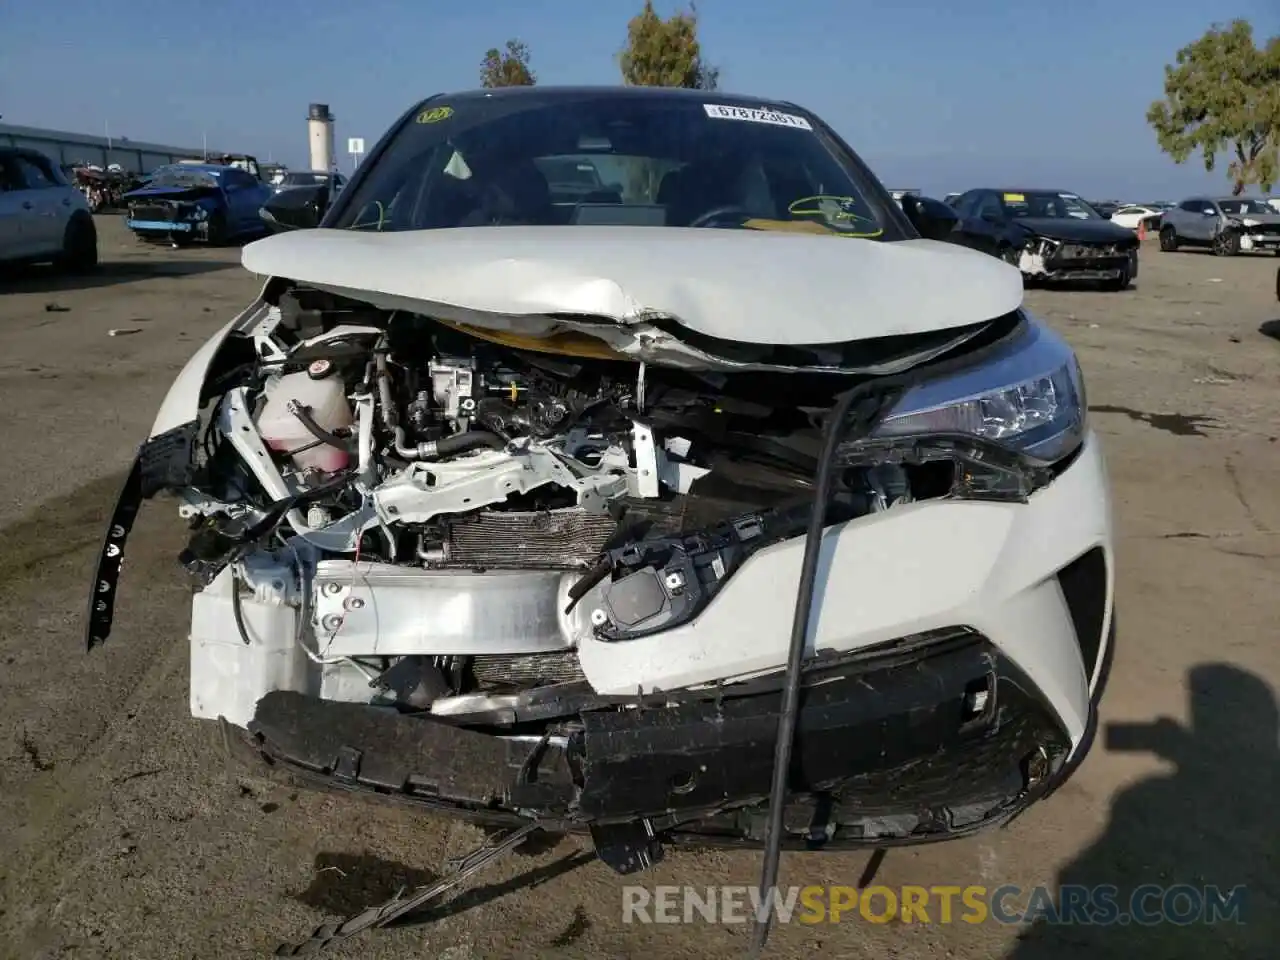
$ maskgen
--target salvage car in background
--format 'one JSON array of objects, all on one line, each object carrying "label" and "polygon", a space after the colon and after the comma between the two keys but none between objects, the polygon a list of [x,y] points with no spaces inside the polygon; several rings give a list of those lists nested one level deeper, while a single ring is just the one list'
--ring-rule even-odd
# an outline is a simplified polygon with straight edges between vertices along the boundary
[{"label": "salvage car in background", "polygon": [[962,221],[950,239],[954,242],[978,249],[1018,266],[1028,281],[1097,281],[1104,289],[1123,290],[1138,276],[1138,241],[1135,233],[1104,218],[1075,193],[1046,190],[980,188],[966,192],[953,204]]},{"label": "salvage car in background", "polygon": [[218,164],[177,163],[154,170],[146,185],[125,195],[128,206],[126,225],[142,240],[150,242],[167,242],[177,246],[196,241],[217,245],[245,236],[261,234],[266,229],[259,215],[260,206],[272,195],[272,188],[240,167]]},{"label": "salvage car in background", "polygon": [[336,192],[346,184],[346,177],[338,171],[308,170],[291,170],[282,172],[278,180],[272,179],[271,184],[276,192],[301,186],[328,185]]},{"label": "salvage car in background", "polygon": [[0,264],[52,262],[66,270],[80,272],[91,270],[98,265],[98,243],[96,229],[87,199],[68,179],[64,171],[45,154],[31,149],[0,147]]},{"label": "salvage car in background", "polygon": [[1232,256],[1244,251],[1274,251],[1280,255],[1280,213],[1275,212],[1264,200],[1237,197],[1219,198],[1195,197],[1184,201],[1164,214],[1160,232],[1160,246],[1163,251],[1172,252],[1183,246],[1209,247],[1218,256]]},{"label": "salvage car in background", "polygon": [[1115,211],[1109,218],[1112,223],[1136,231],[1141,225],[1149,232],[1158,232],[1161,219],[1164,211],[1154,206],[1140,205],[1123,205]]},{"label": "salvage car in background", "polygon": [[[260,297],[207,342],[173,382],[112,515],[89,605],[88,646],[108,640],[129,527],[143,499],[171,490],[193,532],[181,560],[194,578],[189,705],[194,716],[223,722],[228,742],[311,781],[501,826],[559,831],[590,833],[601,860],[623,873],[645,868],[667,843],[765,845],[775,875],[778,849],[895,845],[961,837],[1005,821],[1058,786],[1089,750],[1111,650],[1112,526],[1102,451],[1088,423],[1080,367],[1068,345],[1026,309],[1016,269],[948,242],[956,215],[942,202],[906,195],[900,207],[853,151],[819,118],[796,105],[671,88],[561,89],[536,86],[432,97],[409,110],[372,150],[316,228],[285,231],[244,248],[244,267],[268,278]],[[554,192],[539,164],[552,156],[609,170],[666,171],[625,201]],[[340,930],[344,936],[422,901],[423,894]]]},{"label": "salvage car in background", "polygon": [[289,187],[275,191],[268,201],[258,212],[267,229],[274,232],[293,229],[318,227],[333,200],[334,192],[329,183],[326,181],[307,185]]}]

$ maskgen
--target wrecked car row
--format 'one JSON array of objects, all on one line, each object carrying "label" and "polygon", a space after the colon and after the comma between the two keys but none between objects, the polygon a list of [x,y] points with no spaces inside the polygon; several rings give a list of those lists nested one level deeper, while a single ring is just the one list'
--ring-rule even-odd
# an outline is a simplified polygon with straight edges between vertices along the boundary
[{"label": "wrecked car row", "polygon": [[[233,748],[317,785],[398,800],[486,824],[589,833],[601,858],[621,873],[645,868],[668,842],[764,846],[766,889],[782,848],[881,846],[947,840],[1004,822],[1060,785],[1089,749],[1112,646],[1112,531],[1105,469],[1072,350],[1025,309],[1017,269],[941,238],[955,225],[944,204],[908,195],[900,208],[855,154],[819,118],[797,106],[687,91],[534,88],[433,97],[407,112],[378,144],[315,228],[282,232],[244,248],[243,265],[268,279],[259,299],[208,341],[180,373],[139,451],[109,528],[89,604],[87,644],[108,639],[129,529],[143,499],[171,495],[192,531],[180,561],[193,578],[190,697],[192,716],[222,723]],[[561,197],[538,170],[548,158],[596,165],[607,188]]]},{"label": "wrecked car row", "polygon": [[1095,282],[1107,290],[1125,290],[1138,276],[1140,243],[1136,232],[1106,218],[1076,194],[1059,191],[985,188],[968,191],[952,202],[961,222],[953,238],[957,242],[1001,258],[1018,267],[1027,282],[1052,281]]}]

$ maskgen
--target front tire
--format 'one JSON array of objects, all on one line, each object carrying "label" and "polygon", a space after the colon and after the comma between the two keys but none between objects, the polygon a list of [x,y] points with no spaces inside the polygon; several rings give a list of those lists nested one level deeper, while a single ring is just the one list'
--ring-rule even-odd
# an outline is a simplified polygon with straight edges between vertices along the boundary
[{"label": "front tire", "polygon": [[1166,225],[1161,228],[1159,235],[1159,244],[1162,252],[1177,252],[1179,243],[1176,231],[1171,225]]},{"label": "front tire", "polygon": [[56,261],[58,267],[70,273],[81,274],[90,272],[97,268],[99,261],[96,227],[90,216],[74,216],[68,224],[64,234],[62,250]]},{"label": "front tire", "polygon": [[1132,279],[1131,268],[1126,265],[1122,270],[1119,276],[1114,278],[1102,281],[1101,287],[1104,291],[1113,292],[1119,292],[1128,288]]},{"label": "front tire", "polygon": [[1240,253],[1240,235],[1231,230],[1221,230],[1213,239],[1212,249],[1214,254],[1218,256],[1234,256]]},{"label": "front tire", "polygon": [[211,214],[207,223],[207,243],[211,246],[222,246],[226,244],[228,236],[227,223],[225,214],[219,210]]}]

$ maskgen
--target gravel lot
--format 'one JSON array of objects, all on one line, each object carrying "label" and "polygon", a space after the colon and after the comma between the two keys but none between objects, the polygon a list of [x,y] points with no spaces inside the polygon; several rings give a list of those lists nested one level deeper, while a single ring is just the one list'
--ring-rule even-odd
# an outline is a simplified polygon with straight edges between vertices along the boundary
[{"label": "gravel lot", "polygon": [[[173,376],[204,338],[255,295],[260,282],[238,267],[238,251],[138,248],[115,218],[99,217],[105,265],[100,276],[75,283],[41,271],[0,279],[0,380],[4,396],[0,580],[0,790],[0,957],[231,958],[270,955],[276,944],[424,878],[478,841],[478,831],[351,799],[301,792],[224,768],[211,731],[189,719],[187,705],[188,588],[174,560],[184,538],[174,510],[161,504],[145,508],[130,544],[115,634],[103,650],[84,654],[81,620],[96,547],[122,475]],[[830,926],[782,926],[774,933],[769,955],[1036,959],[1078,956],[1273,957],[1280,926],[1280,762],[1276,692],[1280,687],[1280,343],[1259,331],[1280,316],[1274,292],[1276,257],[1161,253],[1147,244],[1138,286],[1124,293],[1031,290],[1028,300],[1081,352],[1095,425],[1104,438],[1117,499],[1119,644],[1103,723],[1147,724],[1166,716],[1174,721],[1124,751],[1100,740],[1083,769],[1058,795],[1001,832],[941,846],[889,852],[875,880],[886,885],[1112,883],[1248,884],[1248,924],[1229,927],[1035,927],[847,922]],[[334,957],[386,958],[523,956],[734,957],[746,954],[746,927],[623,925],[619,879],[569,841],[504,861],[427,926],[368,935],[332,951]],[[757,855],[679,853],[639,879],[645,884],[755,883]],[[781,883],[857,883],[868,857],[832,854],[784,857]]]}]

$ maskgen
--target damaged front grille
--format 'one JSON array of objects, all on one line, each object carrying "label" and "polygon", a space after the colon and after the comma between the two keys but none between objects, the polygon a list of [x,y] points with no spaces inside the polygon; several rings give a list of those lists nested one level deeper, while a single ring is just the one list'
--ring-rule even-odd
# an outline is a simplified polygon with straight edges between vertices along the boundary
[{"label": "damaged front grille", "polygon": [[442,566],[489,569],[581,569],[587,567],[601,552],[617,525],[611,515],[574,508],[532,512],[488,512],[449,522]]},{"label": "damaged front grille", "polygon": [[1056,254],[1063,259],[1084,259],[1107,258],[1127,256],[1128,250],[1119,243],[1101,244],[1063,243]]},{"label": "damaged front grille", "polygon": [[178,209],[175,205],[158,203],[143,203],[134,205],[132,209],[133,219],[171,222],[177,219]]}]

